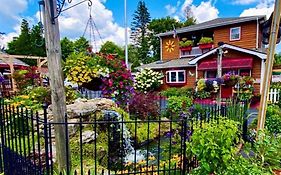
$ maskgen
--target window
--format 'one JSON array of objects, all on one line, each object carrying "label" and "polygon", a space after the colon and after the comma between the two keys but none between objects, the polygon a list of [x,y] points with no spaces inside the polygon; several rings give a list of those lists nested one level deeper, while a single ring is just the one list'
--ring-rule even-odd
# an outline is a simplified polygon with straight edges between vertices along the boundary
[{"label": "window", "polygon": [[216,78],[217,76],[217,71],[205,71],[205,78]]},{"label": "window", "polygon": [[231,28],[230,31],[230,41],[240,40],[241,36],[241,27],[234,27],[236,28]]},{"label": "window", "polygon": [[173,71],[167,71],[166,74],[166,82],[169,83],[185,83],[186,75],[185,70],[177,70]]}]

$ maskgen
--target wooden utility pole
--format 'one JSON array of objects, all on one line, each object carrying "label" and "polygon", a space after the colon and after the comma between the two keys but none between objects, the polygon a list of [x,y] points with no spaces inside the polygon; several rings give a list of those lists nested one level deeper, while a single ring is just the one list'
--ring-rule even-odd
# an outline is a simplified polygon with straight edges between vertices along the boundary
[{"label": "wooden utility pole", "polygon": [[[58,19],[53,19],[51,14],[57,15],[57,0],[46,0],[42,1],[43,9],[44,24],[45,34],[46,47],[48,63],[48,68],[50,83],[51,91],[52,107],[52,111],[54,119],[54,122],[60,123],[64,123],[65,121],[66,107],[66,103],[63,75],[61,63],[61,54],[60,37],[59,30]],[[67,170],[70,164],[67,159],[70,155],[68,150],[66,140],[67,140],[66,135],[65,124],[58,124],[54,126],[55,128],[55,135],[56,153],[56,157],[60,172],[61,171]]]},{"label": "wooden utility pole", "polygon": [[260,130],[264,129],[264,126],[266,117],[267,103],[267,99],[269,91],[271,80],[272,74],[272,70],[274,59],[276,44],[278,31],[279,27],[281,11],[281,4],[280,0],[275,0],[275,5],[271,27],[269,42],[268,53],[267,52],[266,68],[264,74],[264,76],[261,88],[262,88],[261,96],[261,100],[258,117],[258,124],[257,129]]}]

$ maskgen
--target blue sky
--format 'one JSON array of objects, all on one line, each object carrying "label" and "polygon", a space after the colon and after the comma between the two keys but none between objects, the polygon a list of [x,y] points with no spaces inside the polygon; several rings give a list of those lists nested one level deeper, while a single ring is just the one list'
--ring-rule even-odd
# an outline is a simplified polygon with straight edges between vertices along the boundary
[{"label": "blue sky", "polygon": [[[152,18],[160,18],[168,15],[179,20],[183,20],[184,14],[183,10],[187,7],[191,8],[192,15],[200,22],[210,20],[219,17],[247,16],[256,15],[268,15],[272,12],[274,0],[206,0],[202,1],[198,0],[143,0],[145,1]],[[111,40],[123,46],[124,40],[124,0],[93,0],[92,13],[98,29],[101,34],[103,40]],[[6,34],[0,40],[0,45],[6,43],[19,33],[20,22],[22,18],[27,19],[31,24],[35,24],[39,21],[38,4],[38,0],[1,0],[2,8],[0,12],[0,32],[5,32]],[[85,3],[65,12],[59,19],[60,25],[61,36],[66,36],[72,39],[78,38],[82,35],[89,17],[89,11],[86,3]],[[128,13],[128,23],[130,27],[132,16],[136,8],[139,1],[137,0],[127,0]],[[97,37],[97,45],[102,44]],[[72,4],[81,0],[73,0]],[[91,35],[87,32],[86,38]]]}]

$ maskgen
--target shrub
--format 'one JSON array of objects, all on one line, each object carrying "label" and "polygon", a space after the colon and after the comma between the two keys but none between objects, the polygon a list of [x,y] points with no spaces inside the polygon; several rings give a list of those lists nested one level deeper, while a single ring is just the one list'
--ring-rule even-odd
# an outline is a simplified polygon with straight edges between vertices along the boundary
[{"label": "shrub", "polygon": [[226,119],[220,118],[219,122],[215,121],[210,121],[209,123],[203,122],[201,127],[195,127],[195,128],[191,137],[191,142],[188,143],[188,151],[195,155],[199,161],[200,167],[198,171],[202,174],[208,174],[215,173],[219,172],[227,167],[229,163],[232,159],[236,151],[235,144],[239,141],[238,134],[239,132],[238,127],[238,123],[234,121]]},{"label": "shrub", "polygon": [[169,96],[167,103],[167,107],[168,111],[170,111],[175,114],[180,114],[180,112],[185,112],[191,107],[193,103],[192,102],[192,98],[184,96],[171,96],[170,98]]},{"label": "shrub", "polygon": [[281,110],[279,106],[275,105],[269,105],[267,109],[266,117],[265,126],[270,133],[281,134]]},{"label": "shrub", "polygon": [[135,84],[134,86],[136,90],[142,92],[146,93],[147,92],[152,91],[160,87],[163,77],[164,77],[162,73],[161,72],[157,72],[147,68],[145,69],[139,73],[137,73],[135,80]]},{"label": "shrub", "polygon": [[31,67],[22,67],[14,72],[13,77],[16,83],[17,87],[17,88],[20,92],[20,93],[26,88],[29,86],[37,86],[39,83],[39,75],[40,74],[36,73],[37,68],[33,66]]},{"label": "shrub", "polygon": [[161,96],[162,95],[168,98],[168,97],[175,96],[181,96],[192,97],[194,92],[195,91],[191,88],[187,88],[183,87],[181,88],[170,88],[166,90],[161,92]]},{"label": "shrub", "polygon": [[151,120],[159,115],[159,109],[158,98],[156,93],[146,93],[148,94],[140,93],[136,93],[129,104],[129,108],[130,114],[134,115],[141,119],[147,119],[148,115],[149,116]]}]

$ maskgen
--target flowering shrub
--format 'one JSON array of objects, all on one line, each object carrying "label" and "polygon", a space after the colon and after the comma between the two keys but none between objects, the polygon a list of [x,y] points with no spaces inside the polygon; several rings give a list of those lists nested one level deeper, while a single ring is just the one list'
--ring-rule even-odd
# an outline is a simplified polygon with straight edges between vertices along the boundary
[{"label": "flowering shrub", "polygon": [[155,118],[159,115],[158,109],[159,110],[158,98],[155,93],[146,93],[148,94],[140,93],[136,93],[133,97],[129,105],[129,109],[130,113],[136,116],[141,119],[147,119],[148,115],[150,118],[150,119]]},{"label": "flowering shrub", "polygon": [[135,80],[135,89],[142,92],[146,92],[154,90],[160,86],[163,78],[164,77],[162,73],[151,70],[146,68],[147,69],[145,69],[139,73],[137,73]]},{"label": "flowering shrub", "polygon": [[39,84],[39,74],[35,71],[37,71],[37,67],[33,66],[29,67],[22,67],[14,72],[13,77],[16,83],[17,87],[18,90],[21,91],[28,87],[29,86],[35,86]]}]

